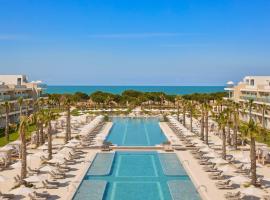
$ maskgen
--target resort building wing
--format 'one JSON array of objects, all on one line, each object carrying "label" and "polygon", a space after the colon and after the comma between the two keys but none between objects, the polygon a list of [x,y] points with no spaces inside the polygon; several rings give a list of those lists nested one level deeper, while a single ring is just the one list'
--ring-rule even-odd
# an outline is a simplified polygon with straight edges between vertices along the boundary
[{"label": "resort building wing", "polygon": [[[38,98],[43,96],[44,88],[45,85],[40,81],[35,81],[29,82],[26,75],[0,75],[0,105],[4,105],[7,101],[9,104],[9,109],[10,123],[16,123],[18,119],[19,111],[19,106],[17,100],[20,98],[22,98],[29,103],[23,105],[22,111],[24,112],[28,111],[31,112],[33,108],[33,101]],[[3,127],[5,124],[5,106],[1,106],[0,113],[0,127]]]},{"label": "resort building wing", "polygon": [[[255,105],[257,105],[257,109],[253,109],[252,112],[253,115],[255,120],[260,123],[262,122],[262,114],[265,118],[265,124],[268,129],[270,129],[270,113],[267,108],[268,107],[269,109],[270,103],[270,76],[246,76],[246,77],[236,85],[231,81],[228,82],[225,91],[228,91],[228,99],[230,99],[236,102],[242,103],[242,104],[250,100],[253,100]],[[248,116],[247,112],[242,112],[241,116],[242,120],[246,121],[248,120]],[[263,114],[260,112],[260,106],[263,106],[261,105],[266,105],[265,113]]]}]

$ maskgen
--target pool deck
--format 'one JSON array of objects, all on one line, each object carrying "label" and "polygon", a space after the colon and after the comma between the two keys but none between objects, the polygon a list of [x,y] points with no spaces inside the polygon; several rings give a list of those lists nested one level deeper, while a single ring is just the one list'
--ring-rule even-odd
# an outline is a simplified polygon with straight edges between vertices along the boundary
[{"label": "pool deck", "polygon": [[[202,166],[198,164],[197,160],[195,159],[189,151],[175,151],[183,166],[190,177],[197,190],[200,194],[201,198],[205,200],[210,200],[217,199],[221,200],[225,199],[223,195],[229,191],[230,190],[220,190],[215,186],[215,182],[210,179],[209,180],[208,173],[204,171],[203,172]],[[176,141],[172,142],[171,140],[172,144],[176,143],[184,146],[180,140],[176,138],[175,134],[167,124],[166,122],[160,122],[160,126],[165,135],[169,138]]]}]

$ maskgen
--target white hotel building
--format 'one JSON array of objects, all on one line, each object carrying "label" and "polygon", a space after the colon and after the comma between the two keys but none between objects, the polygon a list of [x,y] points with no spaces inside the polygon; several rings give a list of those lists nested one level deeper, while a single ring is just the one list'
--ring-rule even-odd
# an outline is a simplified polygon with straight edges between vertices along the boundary
[{"label": "white hotel building", "polygon": [[[267,106],[267,108],[265,111],[265,124],[268,129],[270,129],[270,80],[270,76],[246,76],[243,80],[236,85],[232,82],[231,81],[227,83],[227,87],[225,89],[229,94],[229,99],[230,99],[236,102],[242,103],[246,102],[250,99],[254,99],[254,104],[257,105],[258,109],[253,109],[252,113],[254,118],[258,123],[262,123],[262,112],[259,105],[263,105],[263,104]],[[248,121],[248,114],[242,112],[241,116],[240,116],[242,120],[247,121]]]},{"label": "white hotel building", "polygon": [[44,88],[44,84],[41,83],[41,81],[32,82],[28,82],[27,77],[24,75],[0,75],[0,127],[3,127],[5,124],[5,105],[4,107],[5,102],[9,102],[10,106],[10,111],[9,115],[10,123],[16,123],[18,120],[19,113],[18,98],[21,97],[24,99],[23,112],[27,112],[26,111],[30,112],[33,110],[33,106],[34,100],[35,100],[43,95]]}]

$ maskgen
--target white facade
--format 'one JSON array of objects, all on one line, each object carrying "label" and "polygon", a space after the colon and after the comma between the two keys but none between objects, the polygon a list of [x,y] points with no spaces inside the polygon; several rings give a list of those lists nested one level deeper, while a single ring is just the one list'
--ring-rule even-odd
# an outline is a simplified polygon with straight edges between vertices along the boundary
[{"label": "white facade", "polygon": [[18,121],[19,113],[18,98],[23,98],[24,100],[24,104],[22,108],[22,109],[24,113],[28,112],[28,113],[32,111],[34,102],[37,98],[41,97],[43,92],[44,88],[42,87],[40,82],[30,82],[28,81],[26,76],[24,75],[0,75],[0,127],[6,126],[5,125],[5,106],[4,106],[6,102],[9,102],[10,107],[9,118],[11,123],[15,123]]},{"label": "white facade", "polygon": [[24,75],[0,75],[0,82],[2,82],[2,84],[9,85],[22,85],[27,83],[27,77]]},{"label": "white facade", "polygon": [[[228,87],[224,89],[229,93],[229,99],[230,99],[236,102],[243,103],[247,102],[248,100],[252,99],[255,105],[258,105],[257,108],[252,110],[253,117],[256,122],[261,123],[262,121],[262,110],[260,109],[260,105],[265,105],[269,107],[266,109],[264,114],[265,118],[265,123],[267,128],[270,129],[270,110],[269,112],[270,104],[270,76],[245,76],[242,81],[235,85],[231,82],[227,82]],[[243,121],[247,121],[249,120],[248,116],[246,112],[242,112],[240,117]]]},{"label": "white facade", "polygon": [[243,101],[251,99],[253,99],[255,103],[262,104],[266,104],[270,105],[270,76],[245,76],[243,80],[236,85],[228,84],[228,87],[224,89],[229,92],[229,98],[233,99],[235,101]]}]

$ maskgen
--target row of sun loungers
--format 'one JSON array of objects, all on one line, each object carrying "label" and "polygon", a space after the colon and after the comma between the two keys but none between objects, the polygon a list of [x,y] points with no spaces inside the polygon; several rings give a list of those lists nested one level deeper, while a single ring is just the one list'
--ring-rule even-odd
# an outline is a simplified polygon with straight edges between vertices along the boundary
[{"label": "row of sun loungers", "polygon": [[[191,147],[190,152],[197,161],[198,159],[198,163],[203,166],[202,168],[204,171],[209,173],[208,176],[210,179],[215,180],[215,185],[218,189],[223,190],[228,190],[235,189],[236,186],[228,177],[216,164],[211,162],[211,156],[208,156],[209,152],[204,151],[200,150],[202,149],[203,142],[199,142],[199,145],[194,142],[194,137],[197,134],[195,133],[193,137],[191,133],[185,135],[186,130],[184,127],[178,126],[177,127],[175,122],[173,123],[169,123],[170,128],[174,131],[177,136],[183,143],[187,147]],[[245,164],[235,164],[237,163],[235,159],[232,155],[226,156],[226,162],[234,167],[235,169],[234,173],[242,175],[248,177],[250,173],[250,169],[246,168]],[[224,197],[231,200],[240,200],[245,196],[239,191],[235,192],[227,192]],[[264,177],[260,177],[258,180],[258,185],[260,185]],[[197,128],[192,130],[199,130],[199,126]],[[219,155],[217,153],[213,151],[213,154]],[[208,146],[209,148],[211,151],[211,147]],[[268,197],[263,199],[270,198]]]},{"label": "row of sun loungers", "polygon": [[[41,177],[44,173],[48,173],[50,178],[39,182],[39,187],[49,190],[54,189],[61,187],[59,180],[66,178],[66,174],[69,173],[72,168],[71,166],[81,161],[82,155],[84,153],[83,149],[90,146],[95,144],[95,140],[98,133],[103,129],[104,123],[100,122],[91,132],[86,135],[81,136],[80,141],[77,146],[73,150],[68,152],[64,158],[60,159],[64,162],[53,163],[44,156],[40,156],[41,164],[41,168],[33,168],[27,167],[27,173],[28,177],[35,176],[39,176]],[[14,147],[10,148],[9,146],[9,157],[5,158],[6,157],[0,157],[0,171],[10,168],[10,165],[14,163],[19,157],[19,149]],[[47,199],[49,194],[39,193],[34,192],[28,195],[28,199]],[[13,188],[17,188],[24,182],[17,174],[14,178]],[[0,199],[14,199],[17,195],[10,194],[0,193]],[[39,170],[46,165],[53,166],[53,170],[52,170],[46,172]],[[36,183],[28,182],[25,181],[25,186],[31,186],[31,188],[36,188]],[[58,153],[60,149],[54,144],[53,152],[53,156]],[[72,126],[72,130],[80,131],[79,126],[75,127]],[[41,148],[44,152],[46,149]],[[68,147],[72,149],[72,146]]]}]

